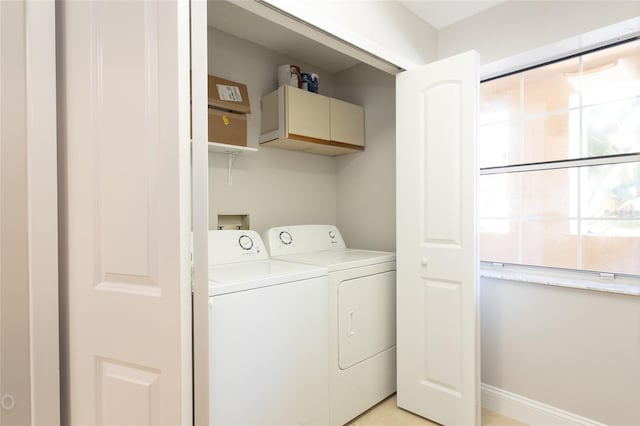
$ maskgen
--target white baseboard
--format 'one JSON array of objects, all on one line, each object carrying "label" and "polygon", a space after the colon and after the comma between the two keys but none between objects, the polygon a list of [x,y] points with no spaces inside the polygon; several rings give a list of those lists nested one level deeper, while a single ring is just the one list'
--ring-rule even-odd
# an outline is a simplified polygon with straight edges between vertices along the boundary
[{"label": "white baseboard", "polygon": [[481,404],[485,408],[500,414],[514,419],[532,426],[607,426],[602,423],[592,420],[583,417],[531,399],[482,383],[481,386]]}]

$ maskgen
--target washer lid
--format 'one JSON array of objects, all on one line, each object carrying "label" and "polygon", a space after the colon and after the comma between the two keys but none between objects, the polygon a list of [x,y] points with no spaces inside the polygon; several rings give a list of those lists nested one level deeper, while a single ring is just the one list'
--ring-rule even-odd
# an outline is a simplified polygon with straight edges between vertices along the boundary
[{"label": "washer lid", "polygon": [[328,272],[326,268],[271,259],[259,261],[238,263],[214,266],[209,267],[209,296],[212,296],[281,284],[313,278],[327,276]]},{"label": "washer lid", "polygon": [[274,259],[283,260],[327,267],[329,271],[333,271],[366,266],[387,262],[393,262],[397,259],[395,253],[391,252],[386,252],[352,249],[344,250],[330,250],[293,254],[274,257]]}]

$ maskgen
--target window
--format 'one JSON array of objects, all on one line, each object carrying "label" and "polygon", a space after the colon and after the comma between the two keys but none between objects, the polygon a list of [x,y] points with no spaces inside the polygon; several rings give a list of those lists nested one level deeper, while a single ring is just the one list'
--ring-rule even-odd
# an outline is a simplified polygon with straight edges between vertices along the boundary
[{"label": "window", "polygon": [[479,146],[479,161],[481,169],[479,200],[480,258],[485,261],[634,275],[640,275],[640,39],[631,41],[481,83]]}]

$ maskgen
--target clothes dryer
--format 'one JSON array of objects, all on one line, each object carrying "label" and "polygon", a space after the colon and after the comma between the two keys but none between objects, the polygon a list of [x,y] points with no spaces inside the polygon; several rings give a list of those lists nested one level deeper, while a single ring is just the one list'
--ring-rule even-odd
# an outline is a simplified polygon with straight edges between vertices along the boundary
[{"label": "clothes dryer", "polygon": [[347,248],[340,232],[334,225],[300,225],[271,228],[263,235],[272,258],[327,268],[329,272],[329,402],[330,422],[332,426],[344,424],[396,391],[396,272],[395,253]]},{"label": "clothes dryer", "polygon": [[209,231],[209,284],[210,424],[215,425],[328,425],[327,322],[328,296],[327,268],[270,259],[259,235],[252,231],[234,231]]}]

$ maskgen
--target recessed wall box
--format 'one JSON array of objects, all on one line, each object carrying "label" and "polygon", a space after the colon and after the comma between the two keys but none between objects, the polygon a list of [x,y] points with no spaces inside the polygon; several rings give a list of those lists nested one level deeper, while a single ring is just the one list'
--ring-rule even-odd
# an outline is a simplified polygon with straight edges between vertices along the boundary
[{"label": "recessed wall box", "polygon": [[217,224],[216,229],[221,230],[249,230],[250,228],[249,214],[219,214],[217,217]]}]

